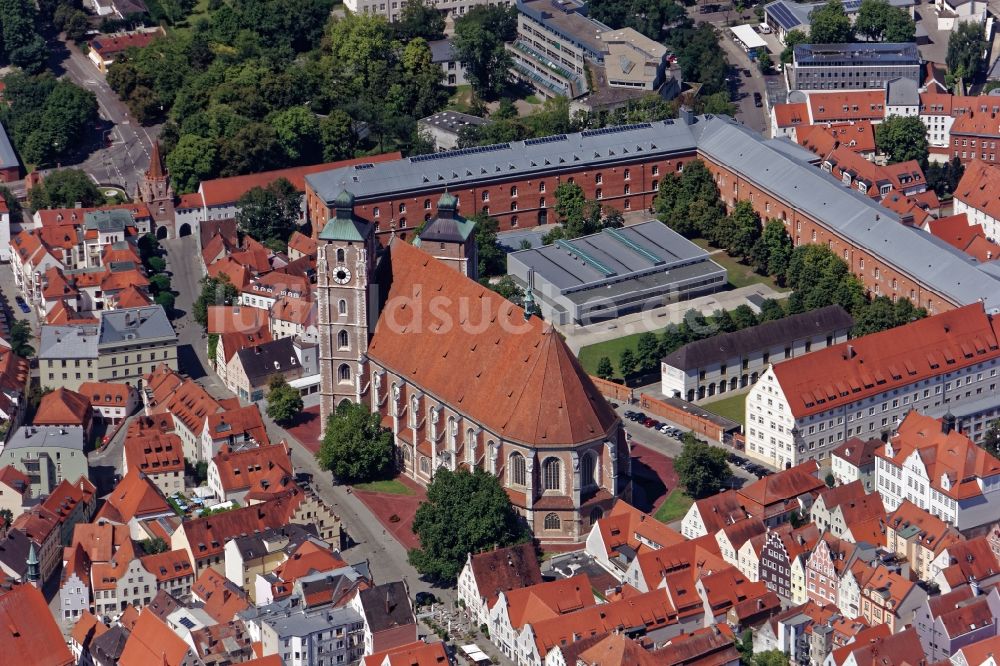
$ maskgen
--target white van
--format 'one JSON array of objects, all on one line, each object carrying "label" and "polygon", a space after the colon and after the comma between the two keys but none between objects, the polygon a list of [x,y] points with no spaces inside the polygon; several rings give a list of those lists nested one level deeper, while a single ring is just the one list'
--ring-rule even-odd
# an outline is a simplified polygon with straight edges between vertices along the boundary
[{"label": "white van", "polygon": [[769,25],[765,23],[761,23],[758,27],[759,32],[762,34],[770,34],[772,31]]}]

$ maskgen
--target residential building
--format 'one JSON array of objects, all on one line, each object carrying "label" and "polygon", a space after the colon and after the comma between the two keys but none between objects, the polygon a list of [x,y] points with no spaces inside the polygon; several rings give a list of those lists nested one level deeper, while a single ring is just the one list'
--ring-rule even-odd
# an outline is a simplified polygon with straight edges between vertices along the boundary
[{"label": "residential building", "polygon": [[727,284],[727,270],[711,260],[706,252],[659,221],[651,220],[640,224],[619,229],[608,228],[597,233],[550,245],[516,251],[508,255],[508,270],[518,284],[535,290],[543,318],[557,325],[584,325],[717,291]]},{"label": "residential building", "polygon": [[95,662],[91,651],[91,647],[94,641],[109,631],[109,627],[85,609],[73,626],[69,644],[72,653],[77,663],[86,666],[93,666]]},{"label": "residential building", "polygon": [[885,520],[886,512],[882,499],[878,493],[867,494],[861,481],[857,480],[850,483],[821,490],[810,510],[810,519],[821,532],[828,531],[835,537],[842,538],[852,526],[871,520]]},{"label": "residential building", "polygon": [[317,318],[316,313],[316,302],[292,297],[282,297],[275,302],[268,314],[269,327],[272,339],[297,337],[306,342],[318,342]]},{"label": "residential building", "polygon": [[193,380],[181,377],[166,364],[160,364],[144,378],[142,396],[146,415],[156,422],[163,421],[162,430],[174,432],[181,437],[185,458],[194,461],[202,460],[205,423],[208,415],[239,407],[238,400],[218,402]]},{"label": "residential building", "polygon": [[750,515],[744,505],[744,501],[733,489],[695,501],[684,517],[681,524],[681,534],[688,539],[693,539],[711,534],[715,534],[727,525],[747,519]]},{"label": "residential building", "polygon": [[683,541],[684,537],[680,533],[632,506],[624,500],[619,499],[613,506],[610,512],[595,522],[586,541],[586,553],[616,578],[620,580],[637,554],[674,545]]},{"label": "residential building", "polygon": [[71,542],[76,525],[90,522],[96,512],[97,490],[87,477],[81,477],[74,482],[63,480],[53,491],[50,495],[43,500],[41,506],[57,518],[60,530],[59,541],[61,546],[68,546]]},{"label": "residential building", "polygon": [[153,663],[164,666],[204,666],[204,662],[200,659],[192,646],[187,643],[164,622],[148,609],[142,609],[129,634],[123,651],[118,662],[120,666],[147,666]]},{"label": "residential building", "polygon": [[182,443],[178,435],[171,433],[154,432],[136,433],[130,424],[123,449],[123,458],[122,473],[127,474],[130,469],[136,469],[154,484],[164,496],[171,496],[177,493],[183,493],[185,486],[184,478],[185,466]]},{"label": "residential building", "polygon": [[[541,572],[534,546],[529,543],[474,554],[470,553],[457,581],[458,598],[463,602],[468,613],[480,625],[489,623],[491,610],[501,593],[534,586],[542,582]],[[610,516],[601,520],[609,520]]]},{"label": "residential building", "polygon": [[994,588],[984,595],[978,595],[971,587],[963,587],[954,591],[926,599],[916,611],[913,624],[929,663],[948,660],[961,648],[983,640],[997,636],[997,619],[1000,615],[1000,590]]},{"label": "residential building", "polygon": [[821,164],[821,169],[834,177],[845,186],[881,202],[894,193],[906,196],[923,193],[927,190],[927,183],[919,163],[915,160],[882,166],[868,160],[847,147],[838,146],[825,156]]},{"label": "residential building", "polygon": [[[0,261],[8,262],[11,260],[10,237],[10,211],[5,201],[0,204]],[[3,127],[0,124],[0,145],[7,140]],[[0,174],[4,172],[4,168],[0,165]],[[4,148],[0,146],[0,154]],[[4,159],[0,156],[0,160]],[[4,176],[0,175],[0,179]]]},{"label": "residential building", "polygon": [[1000,167],[977,159],[967,163],[963,174],[954,193],[954,206],[953,210],[955,214],[965,214],[969,225],[977,224],[982,225],[986,238],[992,241],[1000,240],[1000,177]]},{"label": "residential building", "polygon": [[987,538],[981,536],[965,541],[955,541],[947,545],[930,564],[931,579],[942,591],[946,592],[967,586],[975,590],[985,590],[1000,583],[1000,558],[992,548]]},{"label": "residential building", "polygon": [[889,551],[906,558],[914,575],[920,580],[930,581],[933,575],[932,562],[945,548],[964,539],[958,531],[940,519],[906,499],[887,517],[885,528],[886,546]]},{"label": "residential building", "polygon": [[82,428],[85,439],[89,440],[93,416],[89,400],[83,394],[61,387],[42,396],[32,421],[33,426],[76,426]]},{"label": "residential building", "polygon": [[444,74],[444,84],[450,87],[456,86],[467,85],[466,69],[455,51],[453,39],[447,37],[443,39],[429,41],[428,46],[431,51],[432,62],[440,66]]},{"label": "residential building", "polygon": [[365,654],[363,617],[355,608],[349,605],[294,603],[288,598],[260,608],[250,608],[239,615],[254,641],[261,644],[260,651],[263,656],[278,655],[285,666],[308,666],[318,663],[321,654],[328,663],[357,663]]},{"label": "residential building", "polygon": [[871,576],[866,579],[861,591],[861,615],[868,624],[872,626],[883,624],[887,625],[893,633],[898,633],[912,624],[915,612],[927,599],[927,592],[908,579],[882,565],[878,565]]},{"label": "residential building", "polygon": [[239,536],[228,541],[225,546],[225,578],[242,589],[253,603],[256,603],[255,579],[257,575],[265,576],[271,573],[304,543],[313,539],[318,544],[326,545],[317,539],[315,526],[291,524],[244,536]]},{"label": "residential building", "polygon": [[192,600],[202,604],[202,610],[216,622],[223,624],[233,621],[237,614],[253,606],[250,598],[240,586],[214,570],[210,568],[200,574],[192,587]]},{"label": "residential building", "polygon": [[998,659],[994,656],[1000,648],[1000,635],[992,638],[986,639],[961,648],[954,654],[951,660],[955,666],[972,666],[976,664],[983,666],[996,666]]},{"label": "residential building", "polygon": [[[457,111],[442,111],[418,120],[418,129],[430,139],[435,150],[440,151],[452,150],[460,148],[461,131],[466,127],[476,127],[488,124],[489,121],[481,117],[472,115]],[[455,78],[455,74],[451,72],[450,77]],[[456,63],[453,59],[450,64]]]},{"label": "residential building", "polygon": [[[749,518],[727,525],[718,531],[715,535],[721,555],[725,561],[735,567],[740,568],[739,553],[745,544],[755,537],[765,534],[768,530],[763,521],[758,517]],[[752,580],[757,580],[758,576],[754,576]]]},{"label": "residential building", "polygon": [[31,503],[32,495],[31,480],[29,476],[14,466],[9,464],[0,469],[0,511],[11,511],[11,521],[19,516]]},{"label": "residential building", "polygon": [[[48,509],[43,504],[32,508],[18,516],[11,525],[8,535],[17,532],[23,534],[29,541],[37,559],[36,564],[39,576],[38,583],[44,585],[58,568],[61,561],[62,546],[59,516]],[[28,580],[30,581],[30,559],[29,562]]]},{"label": "residential building", "polygon": [[[925,221],[923,227],[928,232],[969,256],[974,257],[980,262],[988,262],[1000,256],[1000,245],[989,239],[983,225],[969,222],[969,216],[965,212],[954,215]],[[956,200],[955,207],[959,205]]]},{"label": "residential building", "polygon": [[[747,456],[780,467],[811,458],[823,462],[831,451],[852,437],[872,437],[891,432],[908,412],[916,410],[933,415],[952,410],[965,410],[972,425],[981,421],[995,387],[998,357],[1000,353],[992,319],[978,303],[920,320],[892,330],[869,335],[773,365],[747,395]],[[816,377],[824,378],[818,386]]]},{"label": "residential building", "polygon": [[440,641],[428,643],[420,640],[412,643],[396,647],[364,657],[363,666],[401,666],[405,664],[409,666],[432,666],[449,663],[449,657],[444,643]]},{"label": "residential building", "polygon": [[41,339],[38,351],[39,379],[40,385],[47,388],[65,388],[76,390],[85,382],[101,379],[98,367],[98,330],[96,326],[62,326],[42,325],[40,334]]},{"label": "residential building", "polygon": [[5,629],[0,634],[0,651],[5,661],[15,664],[31,664],[35,666],[71,666],[77,663],[70,650],[40,590],[32,585],[18,585],[7,591],[0,593],[0,622]]},{"label": "residential building", "polygon": [[201,449],[198,460],[211,461],[225,446],[230,450],[247,447],[255,447],[270,444],[259,407],[254,404],[247,406],[209,414],[205,416],[201,439]]},{"label": "residential building", "polygon": [[742,625],[736,618],[749,609],[753,615],[765,610],[765,615],[781,609],[781,602],[775,593],[768,588],[763,581],[749,581],[736,567],[727,567],[719,571],[700,577],[695,584],[695,589],[701,600],[704,613],[704,623],[706,627],[723,623],[738,627]]},{"label": "residential building", "polygon": [[[357,570],[350,567],[340,558],[339,553],[327,544],[311,539],[301,543],[288,557],[272,571],[264,575],[258,574],[254,577],[254,587],[252,595],[256,605],[260,607],[291,596],[298,582],[303,580],[303,589],[315,587],[311,583],[318,581],[317,575],[325,576],[326,585],[324,594],[329,593],[329,598],[335,600],[353,594],[357,584],[361,584],[365,580]],[[343,576],[339,583],[333,584],[333,579]],[[357,567],[363,570],[364,566]]]},{"label": "residential building", "polygon": [[273,494],[283,492],[289,483],[293,472],[289,446],[283,441],[277,444],[265,443],[259,446],[239,447],[224,446],[211,460],[208,467],[208,486],[220,502],[234,501],[239,504],[246,504],[250,500],[259,500]]},{"label": "residential building", "polygon": [[995,165],[998,153],[996,149],[997,142],[1000,138],[1000,128],[996,126],[995,111],[984,112],[970,109],[965,113],[957,116],[952,123],[949,134],[951,145],[951,159],[959,158],[964,165],[976,159]]},{"label": "residential building", "polygon": [[824,532],[817,541],[815,546],[805,559],[806,596],[810,601],[822,605],[838,606],[839,579],[858,557],[858,546]]},{"label": "residential building", "polygon": [[94,422],[113,426],[121,425],[125,418],[133,414],[141,404],[137,388],[129,384],[108,382],[88,382],[82,382],[77,390],[82,395],[89,399],[93,413]]},{"label": "residential building", "polygon": [[808,312],[794,315],[730,333],[723,333],[684,345],[661,360],[662,393],[692,402],[730,390],[745,388],[754,384],[770,363],[794,357],[838,343],[845,342],[854,323],[852,317],[840,306],[835,305]]},{"label": "residential building", "polygon": [[99,380],[122,381],[129,384],[141,382],[145,375],[164,364],[173,369],[177,369],[177,336],[162,306],[156,305],[147,307],[131,308],[106,312],[101,317],[97,342]]},{"label": "residential building", "polygon": [[892,79],[907,78],[920,85],[922,66],[916,43],[861,42],[848,44],[797,44],[793,50],[792,75],[790,86],[794,89],[838,90],[843,89],[884,89]]},{"label": "residential building", "polygon": [[832,652],[824,663],[833,666],[861,666],[861,664],[869,664],[876,660],[884,666],[902,666],[906,664],[913,664],[925,660],[918,636],[912,628],[894,633],[888,625],[877,625],[857,633],[854,641]]},{"label": "residential building", "polygon": [[[243,400],[251,402],[259,402],[265,399],[272,379],[281,376],[291,385],[302,390],[304,383],[308,392],[310,387],[315,391],[319,390],[320,378],[318,372],[318,344],[305,342],[298,338],[284,337],[237,351],[230,359],[226,375],[229,388]],[[307,375],[307,365],[304,361],[310,361],[308,369],[314,371]],[[311,355],[312,359],[304,358]]]},{"label": "residential building", "polygon": [[[404,3],[397,0],[391,0],[387,2],[381,2],[381,0],[349,0],[344,6],[354,14],[368,14],[382,16],[392,22],[399,21]],[[454,18],[459,18],[476,7],[487,5],[483,0],[444,0],[433,7],[438,10]],[[509,7],[512,3],[507,0],[500,0],[499,5]]]},{"label": "residential building", "polygon": [[805,559],[818,540],[819,533],[814,525],[808,524],[795,530],[789,524],[768,531],[765,538],[760,563],[760,579],[768,589],[787,599],[791,599],[791,571],[792,561],[800,558]]},{"label": "residential building", "polygon": [[120,54],[130,48],[143,48],[159,35],[159,31],[151,32],[124,33],[112,35],[101,35],[89,42],[88,57],[102,74],[106,74],[108,68]]},{"label": "residential building", "polygon": [[1000,506],[1000,462],[973,442],[956,428],[956,418],[949,413],[939,420],[916,412],[909,412],[882,450],[876,453],[876,486],[889,510],[893,510],[907,500],[945,521],[959,530],[964,531],[992,523]]},{"label": "residential building", "polygon": [[14,431],[0,450],[0,465],[11,465],[28,476],[33,496],[49,495],[64,480],[74,481],[88,475],[88,470],[83,429],[78,426],[21,426]]},{"label": "residential building", "polygon": [[884,443],[879,439],[873,439],[863,440],[853,436],[843,444],[831,452],[831,471],[836,482],[841,485],[850,483],[860,479],[867,494],[875,489],[875,453]]},{"label": "residential building", "polygon": [[142,568],[152,574],[156,581],[156,591],[164,591],[176,598],[183,599],[189,597],[194,581],[194,572],[187,553],[181,550],[168,550],[161,553],[140,556]]}]

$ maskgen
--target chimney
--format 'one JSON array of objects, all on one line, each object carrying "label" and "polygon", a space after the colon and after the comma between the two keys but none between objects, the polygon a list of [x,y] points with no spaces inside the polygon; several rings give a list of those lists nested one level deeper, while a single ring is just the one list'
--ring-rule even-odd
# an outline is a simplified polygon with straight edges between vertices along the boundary
[{"label": "chimney", "polygon": [[846,345],[845,357],[844,355],[845,360],[853,359],[856,355],[856,351],[854,345],[850,344]]}]

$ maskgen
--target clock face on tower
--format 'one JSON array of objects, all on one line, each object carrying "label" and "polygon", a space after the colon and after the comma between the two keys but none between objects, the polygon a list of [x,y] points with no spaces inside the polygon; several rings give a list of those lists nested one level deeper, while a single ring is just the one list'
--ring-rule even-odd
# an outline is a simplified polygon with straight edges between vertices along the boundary
[{"label": "clock face on tower", "polygon": [[334,281],[341,285],[346,284],[350,281],[351,277],[351,272],[346,268],[342,267],[338,267],[334,274]]}]

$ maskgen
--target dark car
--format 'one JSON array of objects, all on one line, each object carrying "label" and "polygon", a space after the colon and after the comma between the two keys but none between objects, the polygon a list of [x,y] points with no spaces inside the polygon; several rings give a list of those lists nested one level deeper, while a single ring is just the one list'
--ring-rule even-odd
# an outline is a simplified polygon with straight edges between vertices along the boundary
[{"label": "dark car", "polygon": [[745,68],[744,67],[741,71],[743,77],[745,78],[749,78],[751,77],[751,73],[749,69]]},{"label": "dark car", "polygon": [[759,108],[760,107],[762,107],[762,97],[760,93],[755,92],[753,95],[754,101],[755,106]]},{"label": "dark car", "polygon": [[432,593],[426,592],[418,592],[415,596],[415,602],[417,607],[421,607],[431,605],[437,601],[436,597]]}]

